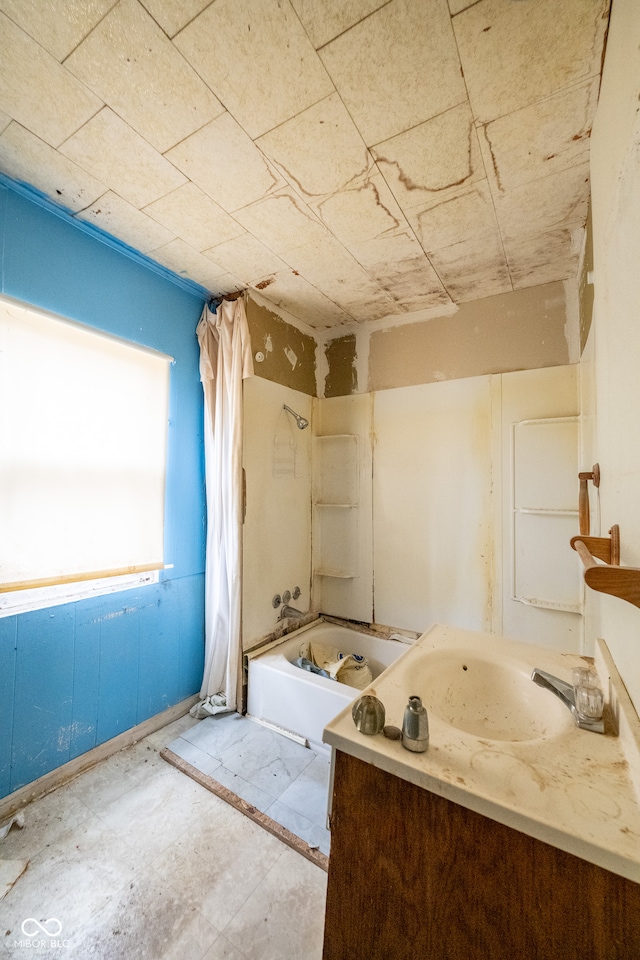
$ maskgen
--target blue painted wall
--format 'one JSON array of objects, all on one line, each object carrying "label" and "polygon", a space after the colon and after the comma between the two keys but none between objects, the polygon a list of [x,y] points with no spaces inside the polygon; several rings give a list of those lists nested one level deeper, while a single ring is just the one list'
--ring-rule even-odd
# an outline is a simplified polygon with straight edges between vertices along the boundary
[{"label": "blue painted wall", "polygon": [[22,192],[0,182],[0,289],[1,293],[172,355],[165,531],[165,559],[175,567],[162,573],[160,584],[0,619],[0,798],[55,768],[198,691],[203,670],[205,514],[201,390],[195,332],[204,297],[124,252]]}]

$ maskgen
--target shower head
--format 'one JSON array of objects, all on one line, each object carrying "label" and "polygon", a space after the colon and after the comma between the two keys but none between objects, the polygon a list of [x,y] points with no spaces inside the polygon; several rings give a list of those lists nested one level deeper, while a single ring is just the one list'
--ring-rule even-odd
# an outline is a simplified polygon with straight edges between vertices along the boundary
[{"label": "shower head", "polygon": [[297,423],[298,428],[301,430],[305,429],[309,424],[308,420],[298,414],[285,404],[283,404],[283,409],[287,410],[295,419]]}]

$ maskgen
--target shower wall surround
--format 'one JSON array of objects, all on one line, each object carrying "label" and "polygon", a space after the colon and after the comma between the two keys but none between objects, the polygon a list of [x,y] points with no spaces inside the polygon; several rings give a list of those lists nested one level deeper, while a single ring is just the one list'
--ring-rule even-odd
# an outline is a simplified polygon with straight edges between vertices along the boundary
[{"label": "shower wall surround", "polygon": [[243,541],[243,645],[245,649],[275,628],[279,611],[272,606],[272,597],[287,588],[301,587],[301,594],[293,606],[305,612],[310,607],[311,555],[311,461],[313,421],[306,430],[299,430],[292,416],[282,408],[284,403],[312,422],[312,401],[309,395],[255,375],[244,381],[244,465],[246,480],[246,512]]},{"label": "shower wall surround", "polygon": [[[283,437],[278,425],[283,401],[309,418],[310,398],[257,376],[245,381],[245,468],[247,472],[247,512],[244,534],[244,576],[243,617],[245,650],[275,627],[277,614],[269,602],[285,583],[299,584],[303,591],[298,608],[309,609],[308,583],[313,570],[312,606],[317,610],[344,618],[420,632],[436,622],[501,633],[577,652],[582,650],[582,615],[523,604],[511,596],[511,424],[527,419],[577,416],[578,410],[577,366],[573,365],[404,387],[371,393],[313,400],[312,430],[298,431],[291,420],[290,434],[298,445],[299,476],[273,475],[274,442]],[[333,490],[326,497],[321,470],[332,469],[332,459],[322,453],[333,435],[344,446],[344,458],[357,458],[357,495],[349,486],[340,504],[324,503],[338,497]],[[334,535],[329,551],[323,551],[322,537]],[[566,564],[577,564],[567,542]],[[345,529],[335,530],[342,514]]]}]

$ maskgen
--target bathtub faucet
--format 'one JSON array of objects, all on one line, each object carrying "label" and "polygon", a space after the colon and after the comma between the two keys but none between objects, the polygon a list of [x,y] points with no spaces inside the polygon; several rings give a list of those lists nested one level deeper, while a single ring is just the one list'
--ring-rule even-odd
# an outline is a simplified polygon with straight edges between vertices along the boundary
[{"label": "bathtub faucet", "polygon": [[279,615],[277,620],[283,620],[291,618],[296,619],[302,619],[307,613],[302,612],[297,609],[286,604],[283,604]]}]

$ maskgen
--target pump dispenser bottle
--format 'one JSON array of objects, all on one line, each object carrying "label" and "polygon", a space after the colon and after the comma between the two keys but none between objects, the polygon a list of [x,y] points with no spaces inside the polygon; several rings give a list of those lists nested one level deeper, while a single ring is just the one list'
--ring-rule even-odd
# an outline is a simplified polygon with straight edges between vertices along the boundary
[{"label": "pump dispenser bottle", "polygon": [[404,715],[402,731],[402,743],[405,748],[413,752],[425,752],[429,744],[429,729],[427,712],[419,696],[410,696]]}]

